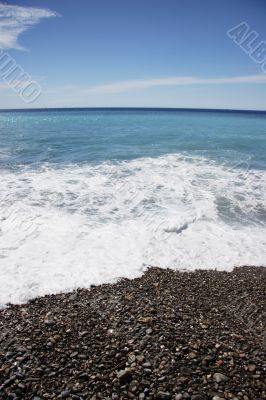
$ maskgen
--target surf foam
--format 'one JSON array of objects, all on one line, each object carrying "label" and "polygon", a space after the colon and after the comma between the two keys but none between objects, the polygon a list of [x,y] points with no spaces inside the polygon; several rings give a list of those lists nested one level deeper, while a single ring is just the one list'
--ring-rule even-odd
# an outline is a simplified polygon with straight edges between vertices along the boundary
[{"label": "surf foam", "polygon": [[126,162],[79,166],[71,165],[59,168],[49,165],[37,170],[23,168],[18,172],[2,171],[0,195],[1,200],[0,215],[1,224],[0,239],[0,304],[21,303],[40,295],[55,293],[115,280],[120,277],[136,278],[150,265],[180,269],[213,268],[231,270],[234,266],[248,264],[265,266],[266,234],[266,212],[265,207],[266,171],[247,171],[237,168],[231,168],[200,158],[172,155],[155,158],[146,158]]}]

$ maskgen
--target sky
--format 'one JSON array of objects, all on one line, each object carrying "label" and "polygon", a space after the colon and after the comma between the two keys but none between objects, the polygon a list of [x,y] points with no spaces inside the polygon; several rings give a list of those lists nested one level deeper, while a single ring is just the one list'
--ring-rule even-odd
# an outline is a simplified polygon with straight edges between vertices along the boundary
[{"label": "sky", "polygon": [[[266,0],[50,0],[12,1],[4,2],[0,2],[0,108],[77,107],[159,107],[249,109],[266,110],[266,42]],[[29,83],[37,83],[39,90],[38,95],[32,99],[25,97],[22,92],[14,88],[24,81],[17,76],[16,81],[9,81],[3,62],[8,56],[20,70],[25,72]]]}]

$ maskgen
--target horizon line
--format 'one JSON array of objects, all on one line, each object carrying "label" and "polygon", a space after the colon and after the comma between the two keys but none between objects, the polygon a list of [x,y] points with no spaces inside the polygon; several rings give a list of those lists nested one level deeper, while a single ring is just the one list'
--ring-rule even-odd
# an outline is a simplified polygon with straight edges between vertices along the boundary
[{"label": "horizon line", "polygon": [[136,106],[128,107],[111,106],[89,107],[83,106],[81,107],[53,107],[19,108],[0,108],[0,112],[24,112],[31,111],[29,112],[36,111],[53,111],[74,110],[72,111],[79,110],[115,110],[119,110],[124,111],[122,110],[149,111],[189,111],[210,112],[234,112],[239,113],[243,112],[243,113],[247,112],[252,113],[266,113],[266,108],[265,110],[251,109],[247,109],[213,108],[208,108],[186,107],[134,107]]}]

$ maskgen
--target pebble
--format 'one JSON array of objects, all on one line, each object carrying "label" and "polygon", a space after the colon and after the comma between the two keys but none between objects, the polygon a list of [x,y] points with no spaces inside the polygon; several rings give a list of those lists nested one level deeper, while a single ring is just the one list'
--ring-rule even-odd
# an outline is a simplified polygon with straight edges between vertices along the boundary
[{"label": "pebble", "polygon": [[150,368],[151,367],[151,363],[150,362],[146,362],[141,365],[145,368]]},{"label": "pebble", "polygon": [[130,354],[128,357],[128,362],[130,363],[134,363],[136,360],[136,356],[134,354]]},{"label": "pebble", "polygon": [[225,375],[221,373],[216,373],[213,375],[213,379],[214,379],[216,383],[220,383],[223,382],[228,381],[228,377]]},{"label": "pebble", "polygon": [[171,399],[171,396],[169,392],[167,392],[159,391],[157,394],[157,399],[166,400]]},{"label": "pebble", "polygon": [[120,384],[124,385],[128,383],[132,380],[132,374],[130,370],[121,370],[117,372],[117,376],[119,380]]},{"label": "pebble", "polygon": [[256,369],[256,365],[252,364],[250,364],[249,363],[248,368],[250,372],[254,372]]},{"label": "pebble", "polygon": [[68,397],[69,395],[70,397],[70,393],[67,389],[66,391],[62,391],[60,394],[60,398],[64,399]]}]

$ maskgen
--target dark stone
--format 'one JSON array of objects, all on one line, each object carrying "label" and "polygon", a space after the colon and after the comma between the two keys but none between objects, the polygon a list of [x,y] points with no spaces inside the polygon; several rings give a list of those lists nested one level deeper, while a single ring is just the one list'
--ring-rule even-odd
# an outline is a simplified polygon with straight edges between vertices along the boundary
[{"label": "dark stone", "polygon": [[121,385],[126,385],[124,384],[130,383],[133,377],[132,378],[132,374],[130,370],[121,370],[117,372],[117,376]]}]

